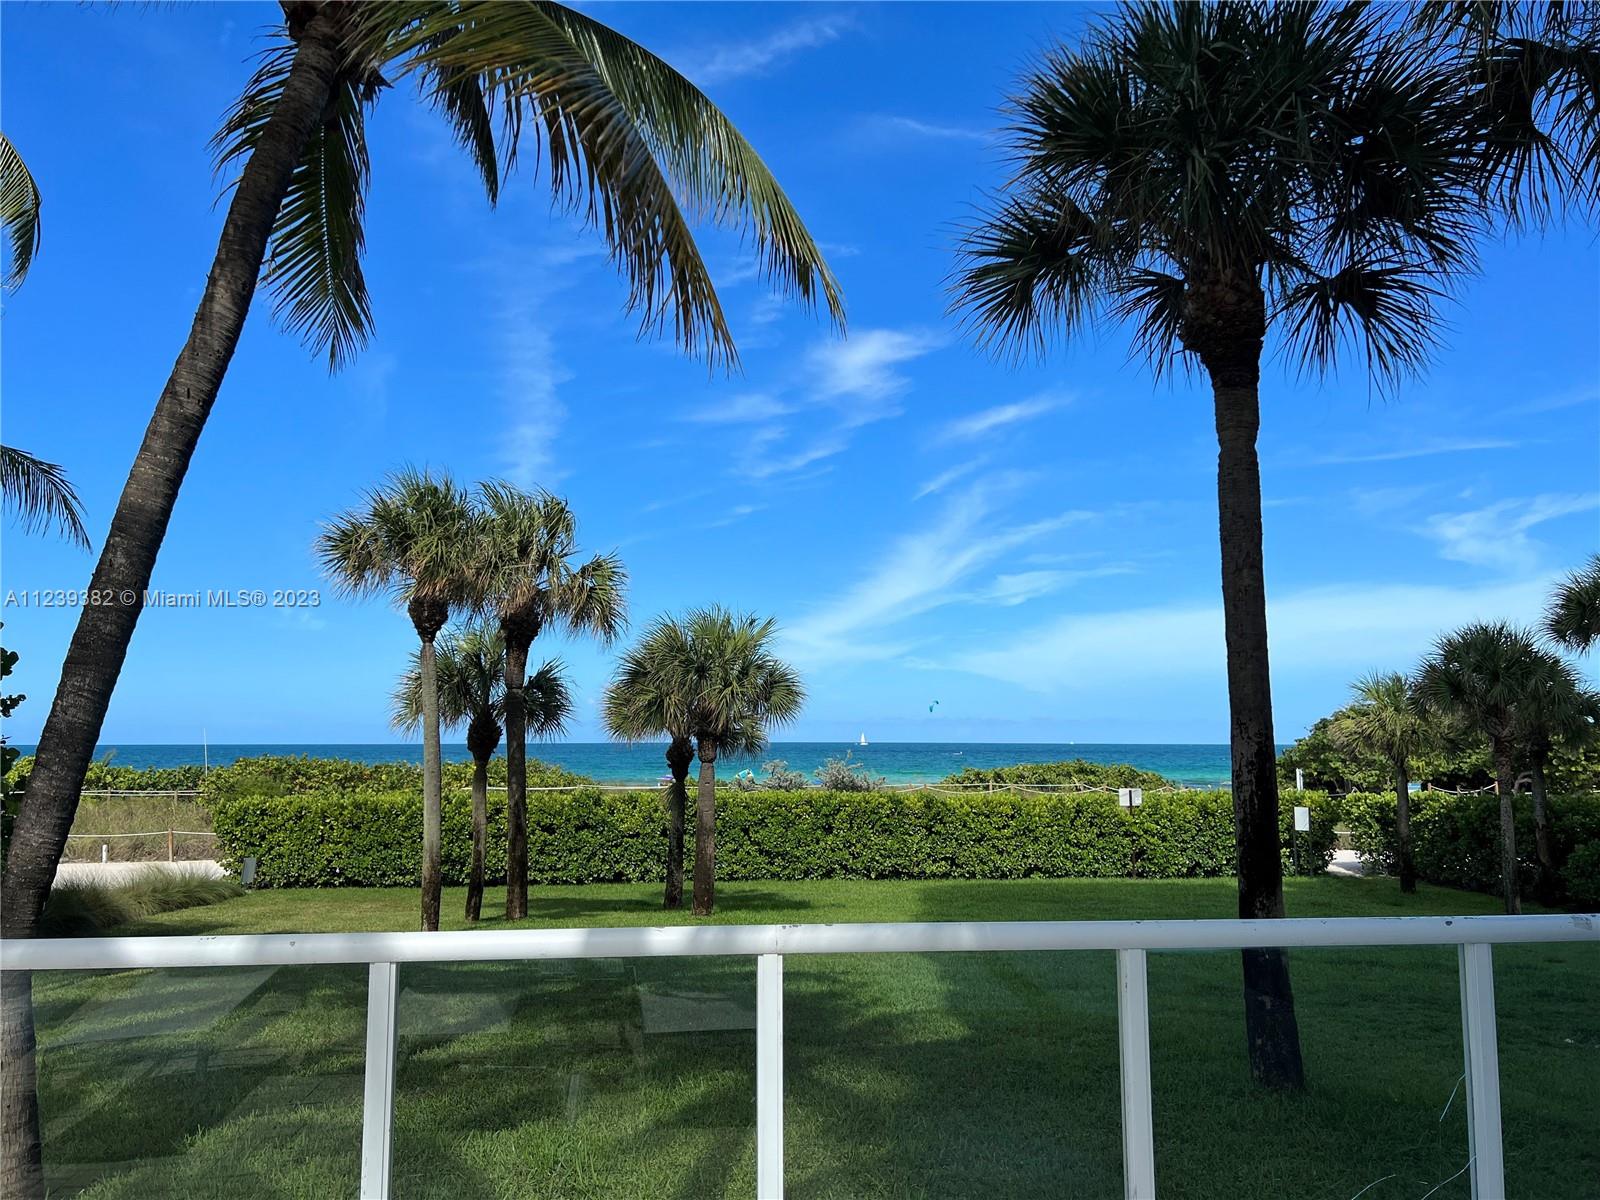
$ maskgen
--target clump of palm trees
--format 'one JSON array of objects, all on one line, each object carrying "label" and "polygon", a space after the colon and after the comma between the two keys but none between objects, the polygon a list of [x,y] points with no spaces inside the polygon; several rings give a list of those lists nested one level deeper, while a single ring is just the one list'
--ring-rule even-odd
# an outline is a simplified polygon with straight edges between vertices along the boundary
[{"label": "clump of palm trees", "polygon": [[[415,657],[415,697],[404,708],[407,723],[421,727],[423,742],[422,928],[438,929],[442,878],[440,866],[442,806],[441,722],[473,721],[480,714],[504,724],[507,742],[508,851],[506,915],[511,920],[527,915],[526,739],[530,724],[537,735],[560,727],[571,707],[557,664],[548,664],[530,680],[526,673],[529,649],[540,632],[552,629],[609,642],[620,633],[625,619],[626,574],[614,554],[578,560],[575,517],[561,498],[492,481],[469,493],[446,475],[406,468],[369,493],[362,506],[333,518],[316,542],[325,573],[345,592],[357,596],[385,594],[406,610],[421,643]],[[500,684],[486,692],[473,679],[468,697],[442,697],[436,641],[454,614],[493,620],[494,644],[485,644],[486,629],[476,629],[476,667],[500,672]],[[481,858],[475,797],[475,858]],[[488,736],[488,721],[478,722],[480,741]],[[452,656],[465,652],[458,639],[449,646]],[[452,661],[448,669],[458,677],[465,664]]]},{"label": "clump of palm trees", "polygon": [[[465,727],[467,748],[475,764],[471,780],[472,835],[465,917],[470,923],[480,920],[487,848],[489,764],[500,742],[506,709],[506,647],[501,631],[480,619],[448,631],[438,640],[435,652],[435,681],[441,729]],[[562,662],[548,659],[525,683],[522,690],[526,733],[541,740],[563,734],[573,709],[572,695]],[[394,725],[403,732],[415,733],[424,723],[427,705],[421,654],[419,650],[399,683],[394,698]]]},{"label": "clump of palm trees", "polygon": [[1600,557],[1596,558],[1558,587],[1544,618],[1544,641],[1533,631],[1505,621],[1477,622],[1442,636],[1410,678],[1397,674],[1371,676],[1355,685],[1355,702],[1336,717],[1331,732],[1345,746],[1383,756],[1394,767],[1401,890],[1415,891],[1409,800],[1409,761],[1419,753],[1452,738],[1475,737],[1488,747],[1500,804],[1502,890],[1507,913],[1522,911],[1513,799],[1524,766],[1532,794],[1538,873],[1534,893],[1545,901],[1554,898],[1558,888],[1545,775],[1551,754],[1559,747],[1577,748],[1600,736],[1600,694],[1585,686],[1574,667],[1551,647],[1586,648],[1595,644],[1595,615],[1600,612]]},{"label": "clump of palm trees", "polygon": [[664,905],[677,908],[682,904],[686,781],[692,750],[700,765],[696,802],[693,913],[710,916],[714,906],[716,843],[716,763],[723,754],[757,754],[767,745],[769,728],[794,720],[804,703],[804,691],[796,672],[773,653],[775,622],[714,607],[693,610],[679,618],[664,616],[652,623],[638,643],[626,652],[604,699],[604,718],[613,736],[632,741],[664,735],[670,739],[666,756],[673,780],[667,795],[669,840]]}]

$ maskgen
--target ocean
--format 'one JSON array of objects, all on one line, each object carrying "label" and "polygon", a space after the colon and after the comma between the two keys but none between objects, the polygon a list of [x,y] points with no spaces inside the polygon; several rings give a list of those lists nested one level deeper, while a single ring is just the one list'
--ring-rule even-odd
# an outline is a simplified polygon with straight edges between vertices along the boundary
[{"label": "ocean", "polygon": [[[848,743],[778,742],[756,759],[721,759],[719,774],[733,774],[746,768],[761,774],[763,762],[783,759],[791,770],[812,772],[829,758],[851,753],[852,759],[893,784],[931,783],[966,767],[985,768],[1080,758],[1099,763],[1128,763],[1191,786],[1226,785],[1230,774],[1229,746],[1222,744],[873,743],[865,747]],[[227,765],[238,758],[266,755],[303,755],[373,762],[421,762],[421,744],[403,744],[271,744],[157,745],[107,744],[97,747],[96,758],[110,757],[115,764],[132,767],[166,767],[191,764]],[[605,783],[653,783],[665,773],[664,744],[566,743],[529,743],[529,755]],[[463,744],[444,744],[446,761],[461,761],[470,758]],[[32,745],[16,744],[25,755],[34,752]]]}]

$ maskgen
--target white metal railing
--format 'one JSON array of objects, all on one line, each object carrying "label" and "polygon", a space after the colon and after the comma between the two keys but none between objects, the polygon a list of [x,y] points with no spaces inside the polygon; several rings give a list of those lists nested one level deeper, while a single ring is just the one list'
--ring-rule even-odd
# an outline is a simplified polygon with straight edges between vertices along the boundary
[{"label": "white metal railing", "polygon": [[580,929],[448,932],[44,939],[0,942],[0,969],[11,971],[369,964],[369,979],[360,1200],[389,1200],[392,1151],[398,965],[402,963],[692,956],[740,956],[756,958],[757,1200],[781,1200],[783,1193],[783,959],[785,955],[882,953],[1107,950],[1116,952],[1125,1193],[1127,1200],[1154,1200],[1155,1182],[1146,954],[1158,950],[1223,950],[1259,947],[1458,946],[1472,1200],[1496,1200],[1505,1195],[1492,955],[1494,943],[1600,942],[1600,914],[1567,915],[1309,919],[931,923]]}]

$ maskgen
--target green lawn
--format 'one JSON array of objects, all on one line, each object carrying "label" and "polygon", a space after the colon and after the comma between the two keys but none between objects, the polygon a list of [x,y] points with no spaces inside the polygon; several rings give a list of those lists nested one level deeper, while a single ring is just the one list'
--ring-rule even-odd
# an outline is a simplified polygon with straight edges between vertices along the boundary
[{"label": "green lawn", "polygon": [[[694,1199],[754,1195],[754,973],[752,961],[653,960],[402,968],[395,1164],[398,1197],[589,1197]],[[791,1197],[1104,1197],[1122,1194],[1114,971],[1110,953],[790,957],[786,963],[786,1169]],[[37,975],[42,1113],[52,1197],[352,1197],[358,1173],[365,970],[361,967]],[[1294,951],[1293,971],[1310,1084],[1303,1096],[1273,1097],[1251,1088],[1244,1065],[1236,954],[1153,954],[1150,967],[1159,1193],[1164,1197],[1311,1197],[1416,1200],[1466,1165],[1458,1000],[1453,949]],[[1600,945],[1499,948],[1495,956],[1510,1195],[1545,1200],[1600,1195]],[[1233,881],[1009,881],[734,883],[718,889],[720,923],[1232,916]],[[268,892],[148,920],[129,931],[146,934],[413,929],[416,893],[398,890]],[[1493,912],[1493,899],[1428,887],[1403,902],[1393,881],[1328,878],[1289,881],[1289,910],[1298,916]],[[533,926],[664,924],[655,887],[623,885],[535,889]],[[1466,1200],[1466,1175],[1432,1193],[1436,1200]],[[445,912],[458,927],[462,893],[450,891]]]}]

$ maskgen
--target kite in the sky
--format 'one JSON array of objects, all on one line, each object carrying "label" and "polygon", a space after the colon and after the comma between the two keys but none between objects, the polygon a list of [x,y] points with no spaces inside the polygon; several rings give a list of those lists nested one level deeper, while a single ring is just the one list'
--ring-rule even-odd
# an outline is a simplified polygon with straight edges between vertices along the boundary
[{"label": "kite in the sky", "polygon": [[928,712],[932,713],[939,704],[939,701],[935,700],[929,706]]}]

